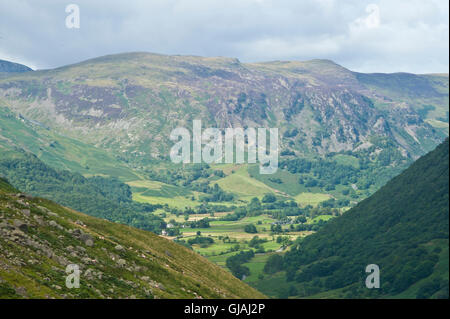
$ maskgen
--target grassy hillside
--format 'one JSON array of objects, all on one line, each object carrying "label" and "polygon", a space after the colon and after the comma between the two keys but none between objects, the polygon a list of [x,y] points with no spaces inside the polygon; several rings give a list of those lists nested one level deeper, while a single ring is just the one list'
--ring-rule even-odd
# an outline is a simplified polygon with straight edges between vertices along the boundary
[{"label": "grassy hillside", "polygon": [[[363,297],[380,298],[398,297],[419,298],[448,298],[449,197],[449,143],[448,139],[433,151],[418,160],[400,175],[394,178],[373,195],[339,217],[332,220],[316,233],[301,240],[285,255],[283,262],[283,271],[275,274],[254,285],[270,295],[300,297],[343,298],[359,298]],[[369,290],[365,286],[365,267],[370,264],[376,264],[380,267],[381,279],[381,288]]]},{"label": "grassy hillside", "polygon": [[99,174],[113,176],[125,181],[138,178],[136,175],[127,165],[105,151],[92,145],[87,144],[77,139],[71,138],[67,136],[59,134],[40,123],[26,118],[20,114],[16,114],[7,107],[4,101],[0,97],[0,152],[21,149],[34,154],[47,164],[59,169],[66,169],[84,174]]},{"label": "grassy hillside", "polygon": [[[149,232],[95,218],[60,206],[50,201],[21,194],[1,178],[0,180],[0,298],[203,298],[264,298],[262,294],[249,287],[225,271],[190,250]],[[69,264],[78,264],[81,271],[80,288],[67,289],[65,268]]]}]

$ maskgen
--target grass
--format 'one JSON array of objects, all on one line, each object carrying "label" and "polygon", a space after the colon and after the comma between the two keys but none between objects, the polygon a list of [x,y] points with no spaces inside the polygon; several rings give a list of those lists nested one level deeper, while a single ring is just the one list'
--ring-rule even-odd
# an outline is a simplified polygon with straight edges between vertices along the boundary
[{"label": "grass", "polygon": [[328,194],[304,192],[305,193],[301,193],[294,197],[295,201],[299,204],[303,206],[310,205],[315,206],[321,202],[325,201],[331,198],[332,196]]},{"label": "grass", "polygon": [[183,196],[177,196],[170,198],[171,197],[153,196],[147,196],[137,193],[133,193],[133,200],[143,203],[158,204],[164,205],[166,204],[176,208],[183,209],[187,207],[193,207],[198,205],[198,202],[192,200]]},{"label": "grass", "polygon": [[126,183],[134,188],[134,192],[139,194],[145,197],[166,197],[170,198],[171,197],[184,196],[191,195],[192,192],[184,188],[176,186],[170,185],[160,182],[156,181],[144,180],[137,180]]},{"label": "grass", "polygon": [[[248,169],[249,174],[255,179],[265,184],[272,189],[277,190],[275,193],[282,194],[286,194],[294,196],[302,192],[306,191],[305,186],[298,183],[299,178],[299,174],[293,174],[286,170],[279,169],[273,174],[259,174],[259,165],[250,165]],[[277,182],[281,180],[281,183]]]},{"label": "grass", "polygon": [[358,158],[355,157],[350,155],[340,154],[336,154],[338,155],[333,156],[333,158],[338,164],[343,165],[348,165],[353,167],[357,169],[359,169],[359,162]]},{"label": "grass", "polygon": [[262,197],[268,193],[274,193],[274,190],[265,184],[253,178],[251,178],[247,170],[247,166],[243,165],[237,168],[235,172],[217,181],[217,184],[224,190],[235,194],[241,199],[245,200],[249,200],[253,197]]},{"label": "grass", "polygon": [[335,217],[336,216],[328,215],[320,215],[308,220],[307,223],[307,224],[311,224],[319,222],[320,220],[327,221]]},{"label": "grass", "polygon": [[255,255],[248,263],[244,263],[243,266],[245,266],[249,268],[250,272],[250,276],[246,277],[244,281],[245,282],[249,283],[258,281],[259,276],[264,274],[263,270],[265,263],[271,254],[255,254]]}]

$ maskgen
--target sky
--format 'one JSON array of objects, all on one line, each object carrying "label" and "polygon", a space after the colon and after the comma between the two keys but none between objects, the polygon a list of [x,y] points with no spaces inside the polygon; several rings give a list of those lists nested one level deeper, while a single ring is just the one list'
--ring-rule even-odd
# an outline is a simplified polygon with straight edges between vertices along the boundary
[{"label": "sky", "polygon": [[[290,0],[108,0],[13,0],[0,0],[0,59],[22,63],[34,69],[44,69],[57,67],[104,55],[125,52],[142,51],[165,54],[234,57],[243,62],[254,62],[280,60],[330,59],[351,70],[362,72],[376,72],[449,73],[449,0]],[[75,4],[79,10],[79,28],[77,28],[76,12],[70,4]]]}]

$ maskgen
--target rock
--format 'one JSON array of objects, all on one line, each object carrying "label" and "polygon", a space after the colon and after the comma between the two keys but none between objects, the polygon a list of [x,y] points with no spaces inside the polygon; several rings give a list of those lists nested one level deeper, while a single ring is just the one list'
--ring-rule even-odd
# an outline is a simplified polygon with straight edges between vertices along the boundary
[{"label": "rock", "polygon": [[43,226],[44,224],[44,222],[42,218],[36,215],[33,216],[33,217],[38,224],[38,225]]},{"label": "rock", "polygon": [[117,259],[117,263],[120,267],[124,267],[126,265],[126,261],[123,259],[119,259],[118,261]]},{"label": "rock", "polygon": [[77,246],[76,249],[82,253],[86,253],[86,249],[85,248],[81,246]]},{"label": "rock", "polygon": [[88,234],[84,233],[83,232],[80,236],[80,239],[86,246],[91,247],[94,245],[94,241],[92,236]]},{"label": "rock", "polygon": [[11,237],[18,237],[22,238],[26,237],[25,233],[18,229],[16,229],[11,232]]},{"label": "rock", "polygon": [[20,220],[15,219],[13,223],[15,227],[19,229],[23,232],[28,232],[28,225],[24,222]]},{"label": "rock", "polygon": [[52,220],[52,221],[49,222],[49,225],[53,227],[60,229],[58,230],[63,230],[63,227],[56,222]]},{"label": "rock", "polygon": [[82,226],[86,226],[85,225],[82,221],[78,220],[77,221],[76,219],[75,224]]},{"label": "rock", "polygon": [[55,217],[58,217],[58,214],[51,211],[50,210],[46,210],[47,215]]},{"label": "rock", "polygon": [[165,287],[160,283],[159,282],[156,286],[156,288],[160,289],[161,290],[165,291]]},{"label": "rock", "polygon": [[89,247],[93,247],[94,245],[94,243],[92,239],[88,239],[84,242],[85,244],[85,245]]},{"label": "rock", "polygon": [[25,288],[23,287],[19,287],[15,288],[16,293],[24,297],[27,297],[27,292]]},{"label": "rock", "polygon": [[80,237],[80,236],[85,233],[80,229],[77,228],[71,231],[72,235],[76,237]]},{"label": "rock", "polygon": [[30,216],[30,210],[28,209],[23,209],[21,210],[22,214],[23,214],[28,217]]},{"label": "rock", "polygon": [[123,246],[120,245],[116,245],[115,248],[115,250],[120,251],[124,251],[125,250]]},{"label": "rock", "polygon": [[2,221],[0,224],[0,229],[2,228],[9,229],[7,228],[11,229],[13,228],[12,225],[5,221]]},{"label": "rock", "polygon": [[28,208],[29,204],[29,203],[24,201],[21,199],[17,200],[16,201],[16,202],[24,206],[27,206]]}]

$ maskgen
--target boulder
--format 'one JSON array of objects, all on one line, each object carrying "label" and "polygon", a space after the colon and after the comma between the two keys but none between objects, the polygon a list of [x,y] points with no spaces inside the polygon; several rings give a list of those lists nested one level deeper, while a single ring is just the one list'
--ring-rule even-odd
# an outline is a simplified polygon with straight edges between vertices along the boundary
[{"label": "boulder", "polygon": [[87,246],[92,247],[94,245],[94,241],[92,236],[88,234],[84,233],[83,232],[80,236],[80,240]]},{"label": "boulder", "polygon": [[42,218],[36,215],[33,216],[33,217],[38,224],[38,225],[43,226],[44,224],[44,222]]},{"label": "boulder", "polygon": [[125,250],[123,246],[119,245],[116,245],[115,248],[116,251],[124,251]]},{"label": "boulder", "polygon": [[21,210],[22,214],[23,214],[28,217],[30,216],[30,209],[23,209]]}]

